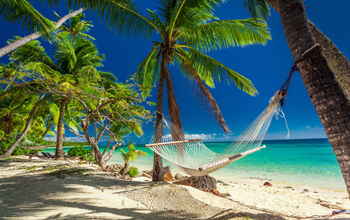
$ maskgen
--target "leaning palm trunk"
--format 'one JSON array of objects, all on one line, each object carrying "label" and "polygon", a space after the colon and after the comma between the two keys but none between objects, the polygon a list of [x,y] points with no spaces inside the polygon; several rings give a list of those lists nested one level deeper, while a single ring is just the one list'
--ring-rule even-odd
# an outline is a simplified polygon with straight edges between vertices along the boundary
[{"label": "leaning palm trunk", "polygon": [[26,125],[24,129],[21,133],[17,138],[13,144],[6,150],[4,154],[0,155],[0,159],[1,158],[9,157],[20,142],[25,136],[27,134],[34,119],[34,117],[38,109],[39,105],[44,97],[46,95],[42,94],[39,99],[34,105],[29,115],[29,117]]},{"label": "leaning palm trunk", "polygon": [[309,21],[310,28],[314,39],[320,46],[320,47],[324,49],[322,52],[327,61],[328,64],[333,73],[334,73],[337,80],[341,86],[348,100],[350,100],[350,62],[340,50],[334,45],[332,41],[323,34],[313,23]]},{"label": "leaning palm trunk", "polygon": [[68,98],[63,98],[61,101],[59,116],[57,124],[57,135],[56,146],[56,150],[55,155],[56,159],[64,159],[63,142],[63,119],[65,110],[69,100]]},{"label": "leaning palm trunk", "polygon": [[[35,40],[42,36],[42,34],[38,32],[35,32],[11,43],[4,47],[0,49],[0,58],[7,54],[8,54],[20,47],[26,44],[31,41]],[[57,22],[55,25],[55,29],[57,29],[62,26],[64,22],[65,22],[69,19],[83,12],[85,10],[81,8],[71,13],[70,13],[63,17],[59,20]]]},{"label": "leaning palm trunk", "polygon": [[[169,113],[171,121],[171,130],[172,140],[175,141],[179,141],[184,140],[184,135],[181,121],[179,108],[177,103],[173,89],[173,85],[170,78],[169,71],[167,70],[166,69],[165,80],[167,90],[168,100],[168,105]],[[182,157],[183,159],[183,144],[179,144],[175,147],[177,147],[178,153],[181,159]]]},{"label": "leaning palm trunk", "polygon": [[[165,69],[161,68],[159,79],[158,87],[157,100],[157,113],[156,120],[154,138],[155,136],[155,143],[159,143],[162,142],[163,131],[162,126],[162,122],[163,102],[164,80],[164,70]],[[164,179],[163,168],[162,157],[156,153],[154,153],[153,171],[152,176],[152,181],[163,181]],[[164,65],[164,61],[162,59],[162,66]]]},{"label": "leaning palm trunk", "polygon": [[[328,37],[323,34],[309,19],[308,21],[310,28],[311,32],[314,39],[320,46],[320,47],[324,49],[322,52],[327,61],[328,64],[335,76],[338,82],[339,82],[347,97],[350,101],[350,62],[345,56]],[[278,4],[278,0],[266,0],[272,8],[279,12]]]},{"label": "leaning palm trunk", "polygon": [[41,138],[45,138],[48,133],[53,125],[54,123],[53,119],[51,123],[50,121],[50,123],[41,137]]},{"label": "leaning palm trunk", "polygon": [[336,156],[344,178],[347,188],[349,196],[350,194],[350,103],[343,91],[340,85],[336,79],[324,56],[320,47],[316,45],[311,32],[309,23],[307,19],[303,3],[301,0],[278,0],[278,7],[287,42],[295,61],[301,60],[297,66],[311,100],[325,129],[327,135]]}]

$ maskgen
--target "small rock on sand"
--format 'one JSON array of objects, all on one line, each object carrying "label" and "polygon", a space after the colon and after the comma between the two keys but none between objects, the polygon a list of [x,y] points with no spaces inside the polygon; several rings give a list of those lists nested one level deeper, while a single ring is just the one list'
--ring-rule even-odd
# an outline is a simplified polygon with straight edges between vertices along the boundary
[{"label": "small rock on sand", "polygon": [[220,196],[220,192],[216,189],[212,190],[212,192],[216,195]]},{"label": "small rock on sand", "polygon": [[175,180],[181,180],[185,178],[184,176],[178,173],[176,173],[175,178],[174,176]]},{"label": "small rock on sand", "polygon": [[225,192],[227,193],[221,193],[220,195],[223,197],[230,197],[231,195],[232,194]]},{"label": "small rock on sand", "polygon": [[164,177],[164,181],[171,182],[169,181],[173,181],[174,178],[173,177],[171,173],[169,172],[165,174]]},{"label": "small rock on sand", "polygon": [[266,182],[262,185],[267,186],[269,187],[272,186],[272,183],[268,182]]}]

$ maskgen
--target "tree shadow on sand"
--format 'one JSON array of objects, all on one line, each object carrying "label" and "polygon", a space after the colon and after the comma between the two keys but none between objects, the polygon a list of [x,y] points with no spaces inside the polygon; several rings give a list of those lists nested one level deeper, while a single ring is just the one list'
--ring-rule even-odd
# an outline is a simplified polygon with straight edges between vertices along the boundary
[{"label": "tree shadow on sand", "polygon": [[[96,190],[101,190],[102,192],[107,189],[114,192],[108,195],[120,194],[123,197],[123,191],[141,191],[153,187],[150,183],[125,181],[117,179],[107,173],[101,173],[90,175],[79,174],[76,172],[72,172],[59,177],[54,175],[49,175],[41,173],[22,174],[22,175],[7,177],[0,179],[0,219],[25,219],[29,217],[40,219],[115,219],[119,218],[134,219],[193,219],[204,218],[195,212],[186,212],[179,210],[175,210],[170,206],[166,209],[149,211],[149,209],[141,208],[121,208],[116,205],[106,204],[92,205],[94,204],[91,198],[82,200],[77,197],[76,199],[61,199],[60,196],[69,195],[82,195],[87,192],[81,192],[79,186],[87,186],[92,187]],[[256,219],[283,219],[281,218],[267,214],[233,213],[229,212],[221,213],[219,212],[207,219],[227,219],[246,216]],[[72,214],[61,212],[58,208],[64,208],[77,209],[76,214]],[[0,169],[7,165],[3,160],[0,164]],[[169,198],[163,198],[165,202]],[[57,213],[49,212],[53,210]],[[21,163],[19,160],[15,163]]]}]

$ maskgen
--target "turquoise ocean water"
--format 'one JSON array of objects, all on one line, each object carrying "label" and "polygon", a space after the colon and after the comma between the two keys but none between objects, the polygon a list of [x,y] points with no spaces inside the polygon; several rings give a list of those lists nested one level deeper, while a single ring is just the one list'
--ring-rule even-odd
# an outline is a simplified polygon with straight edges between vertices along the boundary
[{"label": "turquoise ocean water", "polygon": [[[309,139],[305,140],[276,140],[263,142],[268,148],[263,149],[225,167],[211,174],[212,176],[220,178],[256,178],[289,185],[298,185],[304,187],[308,186],[329,189],[336,191],[345,191],[345,185],[335,156],[327,139]],[[151,169],[153,160],[153,152],[142,145],[137,145],[138,149],[146,152],[149,154],[134,162],[134,166],[144,169]],[[231,143],[221,142],[209,142],[205,144],[214,151],[219,152],[226,148]],[[122,163],[121,153],[118,149],[114,154],[109,163]],[[170,165],[173,172],[178,172],[175,167],[164,161],[164,165]],[[54,149],[47,149],[46,151],[54,151]],[[65,148],[67,151],[69,148]]]}]

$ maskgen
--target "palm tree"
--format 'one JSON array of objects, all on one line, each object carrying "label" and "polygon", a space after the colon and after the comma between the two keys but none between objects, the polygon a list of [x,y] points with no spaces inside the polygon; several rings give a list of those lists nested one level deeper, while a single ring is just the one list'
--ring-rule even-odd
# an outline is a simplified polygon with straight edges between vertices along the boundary
[{"label": "palm tree", "polygon": [[[11,58],[24,64],[26,69],[43,75],[53,81],[59,86],[58,90],[66,88],[76,87],[77,89],[87,83],[94,82],[98,74],[96,68],[102,65],[103,56],[99,54],[93,43],[86,38],[92,39],[86,33],[92,25],[90,23],[82,20],[83,16],[79,15],[76,19],[71,21],[69,25],[62,27],[62,31],[57,34],[57,38],[54,42],[55,50],[55,59],[51,59],[45,52],[44,48],[40,47],[38,41],[33,41],[19,48],[13,53]],[[64,130],[63,121],[66,108],[70,101],[71,97],[67,96],[62,96],[57,100],[59,107],[59,114],[56,125],[57,129],[56,156],[57,159],[61,159],[64,157],[63,148],[63,134]]]},{"label": "palm tree", "polygon": [[6,1],[0,1],[0,15],[5,20],[12,23],[21,23],[21,25],[26,27],[26,29],[33,33],[9,43],[9,44],[2,48],[0,48],[0,58],[7,54],[13,51],[19,47],[44,35],[44,36],[49,37],[49,33],[54,30],[57,29],[65,22],[69,19],[83,12],[83,9],[81,8],[70,13],[60,19],[56,23],[48,19],[38,12],[28,1],[24,0],[10,0]]},{"label": "palm tree", "polygon": [[[237,73],[223,64],[202,52],[206,52],[218,49],[236,46],[243,46],[255,44],[265,44],[270,37],[266,24],[262,21],[258,19],[228,20],[220,20],[215,17],[213,13],[214,9],[224,1],[216,0],[200,0],[196,1],[176,0],[163,0],[158,10],[158,14],[154,11],[148,10],[148,15],[144,16],[138,13],[134,13],[151,25],[153,29],[160,37],[160,41],[154,41],[153,48],[149,54],[138,67],[135,77],[140,83],[142,89],[147,92],[151,90],[158,80],[157,111],[156,128],[160,125],[163,108],[162,103],[164,82],[167,90],[169,114],[171,119],[172,127],[178,129],[172,129],[172,136],[174,140],[180,140],[184,138],[178,105],[176,101],[174,93],[168,65],[179,64],[184,75],[195,82],[197,87],[197,92],[203,105],[208,107],[208,110],[214,114],[217,121],[222,128],[226,133],[230,131],[215,100],[206,86],[213,87],[215,80],[219,82],[222,78],[228,82],[234,82],[238,88],[251,95],[255,95],[257,92],[250,80]],[[154,161],[153,181],[163,180],[162,173],[162,162],[160,156],[155,154]],[[162,134],[155,133],[155,141],[160,143]]]},{"label": "palm tree", "polygon": [[[334,73],[337,80],[345,92],[347,99],[350,99],[350,62],[346,57],[328,37],[319,30],[315,24],[313,24],[308,18],[308,24],[313,37],[316,42],[320,47],[324,48],[323,54],[326,59],[329,66]],[[245,0],[244,2],[250,13],[254,17],[260,18],[267,19],[270,14],[268,4],[278,12],[279,12],[278,0]]]},{"label": "palm tree", "polygon": [[[8,157],[25,136],[28,132],[37,115],[36,115],[40,104],[42,104],[45,94],[38,91],[39,85],[32,81],[26,79],[30,78],[28,73],[23,72],[23,66],[25,62],[36,59],[43,60],[47,59],[41,54],[42,47],[37,42],[31,42],[28,46],[32,47],[32,50],[27,50],[28,48],[23,48],[23,51],[18,51],[18,53],[14,53],[12,59],[17,62],[12,62],[4,68],[1,68],[1,75],[5,72],[5,76],[0,76],[7,85],[1,94],[1,102],[8,100],[8,109],[2,108],[1,115],[2,119],[6,119],[9,130],[13,135],[16,135],[15,140],[7,150],[0,157]],[[15,58],[24,52],[25,55],[22,60],[18,62]],[[19,117],[20,114],[22,117],[15,119],[15,116]],[[3,88],[2,82],[1,87]],[[22,129],[22,131],[18,130]]]},{"label": "palm tree", "polygon": [[25,26],[28,31],[37,31],[43,34],[48,34],[54,27],[54,22],[53,22],[45,17],[32,6],[28,1],[24,0],[9,0],[5,1],[0,1],[0,16],[2,16],[4,20],[13,23],[21,23],[22,26]]},{"label": "palm tree", "polygon": [[[51,32],[58,29],[62,26],[64,22],[88,9],[92,11],[96,11],[98,16],[105,19],[107,23],[110,27],[115,29],[119,32],[125,31],[126,33],[130,33],[132,31],[136,33],[140,33],[143,35],[150,35],[152,28],[150,25],[141,18],[134,15],[137,11],[133,5],[131,0],[98,0],[100,1],[92,0],[79,0],[65,1],[66,5],[71,9],[74,7],[80,7],[80,8],[59,19],[56,23],[44,17],[26,0],[9,0],[5,1],[0,1],[0,16],[2,16],[4,20],[14,23],[19,23],[19,22],[29,30],[35,32],[7,45],[6,47],[0,48],[0,57],[1,57],[24,45],[29,42],[37,39],[42,36],[50,37]],[[61,0],[48,0],[46,4],[51,5],[58,4]]]},{"label": "palm tree", "polygon": [[[344,56],[340,58],[340,63],[344,63],[339,67],[335,67],[327,62],[327,54],[328,52],[324,53],[314,37],[320,34],[313,34],[312,30],[317,32],[317,28],[313,27],[307,18],[303,2],[302,0],[267,0],[280,14],[280,16],[288,45],[295,61],[298,61],[297,65],[307,91],[323,125],[330,143],[336,156],[346,184],[348,193],[350,196],[350,102],[349,97],[346,92],[349,88],[345,87],[347,85],[336,79],[336,77],[344,77],[340,74],[347,73],[340,69],[350,69],[343,66],[349,66],[347,59]],[[331,45],[329,41],[326,41],[326,48],[331,46],[333,52],[339,51]],[[331,58],[329,61],[335,60]]]}]

